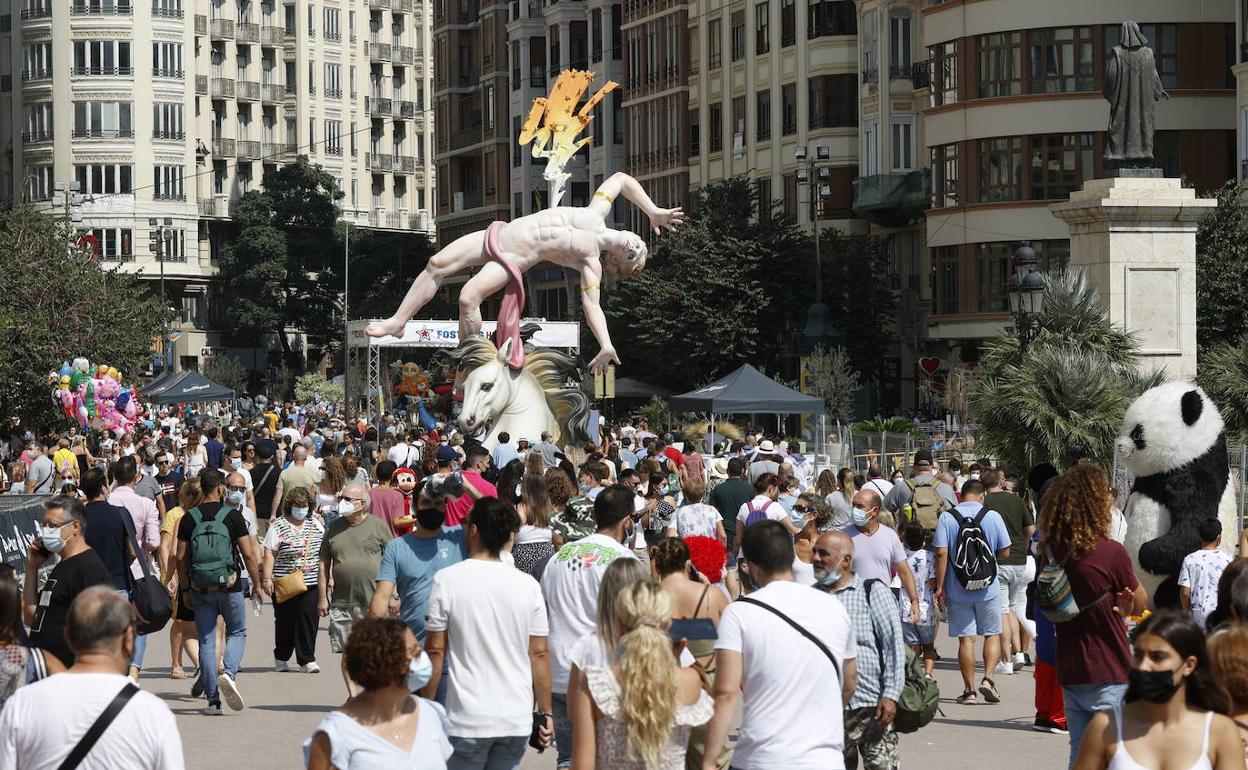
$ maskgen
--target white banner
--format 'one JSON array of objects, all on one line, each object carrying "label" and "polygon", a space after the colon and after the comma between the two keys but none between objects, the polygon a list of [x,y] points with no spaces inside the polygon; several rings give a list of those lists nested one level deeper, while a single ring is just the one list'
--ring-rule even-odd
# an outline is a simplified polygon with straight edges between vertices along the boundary
[{"label": "white banner", "polygon": [[[368,337],[365,330],[370,321],[355,321],[350,324],[350,347],[407,347],[454,348],[459,345],[458,323],[453,321],[431,320],[412,320],[407,323],[402,336]],[[520,324],[535,323],[542,327],[530,340],[535,347],[565,348],[579,351],[579,324],[575,322],[554,322],[523,319]],[[496,326],[496,321],[484,321],[482,325],[482,336],[492,336]]]}]

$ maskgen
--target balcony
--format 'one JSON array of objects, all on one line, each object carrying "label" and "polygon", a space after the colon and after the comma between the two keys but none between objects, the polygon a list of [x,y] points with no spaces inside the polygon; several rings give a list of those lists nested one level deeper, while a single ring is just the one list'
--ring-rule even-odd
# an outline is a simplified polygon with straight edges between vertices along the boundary
[{"label": "balcony", "polygon": [[198,75],[195,78],[195,93],[198,95],[208,95],[208,76]]},{"label": "balcony", "polygon": [[294,105],[297,101],[297,91],[295,85],[289,83],[284,86],[284,102],[288,105]]},{"label": "balcony", "polygon": [[853,212],[873,223],[886,227],[899,227],[913,222],[922,217],[924,212],[931,204],[931,184],[928,169],[910,172],[885,174],[861,177],[854,181]]},{"label": "balcony", "polygon": [[184,18],[184,10],[180,7],[167,7],[158,3],[153,3],[152,8],[152,16],[155,18],[163,18],[180,19]]},{"label": "balcony", "polygon": [[154,129],[152,133],[153,140],[180,141],[185,141],[185,132],[181,131]]},{"label": "balcony", "polygon": [[46,130],[30,132],[32,131],[23,132],[22,137],[23,144],[37,144],[51,142],[53,141],[53,132],[50,128]]},{"label": "balcony", "polygon": [[342,95],[342,88],[327,88],[324,89],[323,94],[327,99],[335,99],[333,100],[341,99]]},{"label": "balcony", "polygon": [[905,65],[889,65],[889,80],[910,80],[914,89],[929,87],[929,74],[928,61]]},{"label": "balcony", "polygon": [[931,83],[930,74],[931,70],[930,61],[924,60],[925,61],[915,62],[912,66],[911,78],[915,89],[930,88]]},{"label": "balcony", "polygon": [[128,66],[122,67],[108,67],[91,66],[87,67],[71,67],[71,75],[76,76],[133,76],[133,68]]},{"label": "balcony", "polygon": [[89,3],[80,3],[76,2],[71,5],[71,15],[106,15],[129,16],[133,15],[133,7],[127,3],[123,4],[117,4],[93,2]]},{"label": "balcony", "polygon": [[411,101],[398,101],[398,116],[404,119],[411,119],[415,117],[417,111],[415,103]]},{"label": "balcony", "polygon": [[381,172],[389,172],[393,170],[394,164],[394,156],[387,154],[366,153],[365,160],[366,166],[370,171]]},{"label": "balcony", "polygon": [[212,77],[210,80],[210,94],[212,98],[234,98],[235,94],[235,85],[233,79],[218,77]]},{"label": "balcony", "polygon": [[284,45],[285,39],[285,30],[281,27],[265,25],[260,28],[260,44],[266,46],[280,46]]},{"label": "balcony", "polygon": [[394,171],[397,173],[411,174],[415,173],[417,165],[417,159],[413,156],[395,155]]},{"label": "balcony", "polygon": [[372,117],[387,117],[391,116],[393,107],[391,99],[379,97],[366,97],[366,110]]},{"label": "balcony", "polygon": [[232,158],[236,156],[236,143],[235,139],[215,138],[212,141],[212,154],[214,158]]},{"label": "balcony", "polygon": [[20,13],[21,20],[28,20],[47,19],[52,17],[52,8],[50,3],[46,6],[38,6],[27,8],[23,8]]},{"label": "balcony", "polygon": [[254,81],[238,80],[236,86],[236,96],[241,101],[259,101],[260,97],[260,84]]},{"label": "balcony", "polygon": [[260,32],[260,28],[258,24],[247,22],[240,22],[236,24],[235,35],[236,42],[242,44],[254,44],[259,42]]},{"label": "balcony", "polygon": [[202,14],[196,14],[194,17],[194,33],[201,36],[207,34],[208,27],[207,16]]},{"label": "balcony", "polygon": [[42,69],[26,69],[22,71],[22,81],[27,82],[41,80],[51,79],[53,74],[51,68],[44,68]]},{"label": "balcony", "polygon": [[415,62],[415,48],[407,46],[395,46],[395,62],[404,65],[413,65]]},{"label": "balcony", "polygon": [[401,0],[401,10],[405,12],[415,12],[419,6],[417,0]]},{"label": "balcony", "polygon": [[260,95],[261,101],[267,104],[278,104],[283,102],[285,97],[284,89],[281,84],[271,83],[262,83],[260,86]]},{"label": "balcony", "polygon": [[242,160],[260,160],[262,157],[260,141],[244,140],[237,140],[237,157]]},{"label": "balcony", "polygon": [[217,40],[232,39],[235,33],[233,20],[215,18],[210,20],[209,25],[209,35],[211,40]]},{"label": "balcony", "polygon": [[271,162],[281,157],[286,152],[284,143],[270,142],[264,142],[261,147],[262,155],[262,161]]},{"label": "balcony", "polygon": [[165,78],[180,79],[184,77],[184,70],[168,67],[156,66],[152,68],[152,76]]},{"label": "balcony", "polygon": [[198,210],[200,216],[207,217],[211,217],[223,219],[229,217],[229,199],[227,195],[223,194],[217,194],[208,198],[199,198],[197,202]]},{"label": "balcony", "polygon": [[392,57],[392,46],[388,44],[373,42],[368,43],[368,53],[370,61],[379,62],[389,62]]},{"label": "balcony", "polygon": [[391,8],[391,0],[369,0],[368,5],[371,10],[385,10]]},{"label": "balcony", "polygon": [[74,138],[95,139],[126,139],[133,138],[133,129],[107,129],[84,127],[75,127],[70,135]]}]

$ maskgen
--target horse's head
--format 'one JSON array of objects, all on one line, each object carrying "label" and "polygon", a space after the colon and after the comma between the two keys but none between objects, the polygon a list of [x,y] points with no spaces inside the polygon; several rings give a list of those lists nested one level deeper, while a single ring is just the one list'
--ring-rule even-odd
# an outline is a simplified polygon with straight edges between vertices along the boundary
[{"label": "horse's head", "polygon": [[506,360],[511,344],[510,340],[504,342],[492,359],[474,368],[466,375],[463,385],[463,406],[459,421],[461,429],[470,436],[490,427],[503,413],[511,398],[512,392],[512,378]]}]

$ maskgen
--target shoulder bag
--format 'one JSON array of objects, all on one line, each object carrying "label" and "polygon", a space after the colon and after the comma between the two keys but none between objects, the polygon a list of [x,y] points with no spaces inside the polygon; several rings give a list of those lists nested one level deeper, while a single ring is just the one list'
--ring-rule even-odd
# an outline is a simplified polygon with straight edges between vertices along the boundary
[{"label": "shoulder bag", "polygon": [[776,608],[760,601],[742,595],[735,601],[746,603],[764,608],[778,617],[817,646],[831,662],[839,679],[841,675],[841,668],[833,654],[827,646],[810,632]]},{"label": "shoulder bag", "polygon": [[134,683],[128,682],[117,694],[74,747],[64,761],[58,766],[58,770],[73,770],[78,767],[94,745],[139,689]]}]

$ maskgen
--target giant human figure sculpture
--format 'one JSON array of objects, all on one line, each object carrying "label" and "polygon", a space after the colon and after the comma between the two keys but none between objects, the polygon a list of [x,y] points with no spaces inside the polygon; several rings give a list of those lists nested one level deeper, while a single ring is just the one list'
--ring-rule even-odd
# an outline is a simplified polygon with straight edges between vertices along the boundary
[{"label": "giant human figure sculpture", "polygon": [[1103,159],[1119,168],[1148,168],[1152,166],[1155,123],[1155,103],[1163,97],[1168,97],[1157,71],[1154,54],[1136,21],[1122,22],[1119,42],[1110,52],[1107,59],[1103,93],[1110,104],[1110,116]]},{"label": "giant human figure sculpture", "polygon": [[[683,210],[658,208],[634,177],[620,172],[605,180],[586,207],[557,206],[506,222],[496,221],[484,230],[464,235],[440,250],[415,280],[393,317],[369,325],[366,332],[371,336],[401,335],[407,321],[429,302],[447,277],[472,268],[480,268],[459,291],[459,333],[461,341],[477,336],[482,324],[480,305],[485,298],[509,286],[520,286],[520,276],[540,263],[547,262],[579,272],[584,317],[601,350],[589,364],[595,373],[618,361],[600,302],[600,288],[604,270],[608,276],[623,278],[635,276],[644,268],[648,254],[647,244],[636,233],[612,229],[605,224],[615,199],[621,195],[638,207],[648,216],[651,228],[656,234],[682,223]],[[513,306],[514,323],[521,309]],[[500,312],[500,329],[505,323]]]}]

